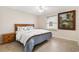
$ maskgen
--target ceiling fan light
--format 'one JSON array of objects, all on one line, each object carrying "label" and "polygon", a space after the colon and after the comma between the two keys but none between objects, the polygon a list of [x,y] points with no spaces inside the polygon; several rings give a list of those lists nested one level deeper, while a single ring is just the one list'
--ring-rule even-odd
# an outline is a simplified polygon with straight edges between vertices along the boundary
[{"label": "ceiling fan light", "polygon": [[36,8],[39,12],[44,12],[47,8],[44,6],[40,6]]}]

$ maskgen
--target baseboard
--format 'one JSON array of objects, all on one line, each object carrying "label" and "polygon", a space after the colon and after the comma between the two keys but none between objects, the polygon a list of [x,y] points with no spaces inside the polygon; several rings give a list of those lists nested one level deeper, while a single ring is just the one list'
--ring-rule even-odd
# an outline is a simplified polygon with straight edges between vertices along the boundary
[{"label": "baseboard", "polygon": [[[71,40],[70,39],[67,38],[63,37],[58,37],[54,36],[57,38],[66,39],[64,40]],[[72,40],[70,41],[74,41],[77,42],[78,47],[79,45],[79,41],[77,40]]]},{"label": "baseboard", "polygon": [[[65,39],[66,40],[70,40],[70,38],[62,37],[54,36],[57,38]],[[78,40],[72,40],[70,41],[74,41],[78,42]]]}]

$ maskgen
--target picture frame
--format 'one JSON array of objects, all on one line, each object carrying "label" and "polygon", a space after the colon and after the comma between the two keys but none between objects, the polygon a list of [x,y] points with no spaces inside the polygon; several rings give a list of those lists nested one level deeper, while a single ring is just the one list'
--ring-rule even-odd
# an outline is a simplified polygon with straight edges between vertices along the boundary
[{"label": "picture frame", "polygon": [[75,29],[76,19],[76,11],[74,10],[70,11],[64,12],[61,13],[58,13],[58,29],[71,30],[75,30],[76,28]]}]

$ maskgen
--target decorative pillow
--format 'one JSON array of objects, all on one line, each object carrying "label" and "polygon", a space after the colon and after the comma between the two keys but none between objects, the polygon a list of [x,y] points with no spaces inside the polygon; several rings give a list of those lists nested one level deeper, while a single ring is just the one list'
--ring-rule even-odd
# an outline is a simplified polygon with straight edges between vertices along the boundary
[{"label": "decorative pillow", "polygon": [[26,30],[30,31],[33,30],[33,26],[28,26],[27,25]]},{"label": "decorative pillow", "polygon": [[17,27],[18,29],[18,31],[29,31],[33,30],[33,26],[27,26],[25,27]]},{"label": "decorative pillow", "polygon": [[34,27],[33,26],[29,26],[30,31],[34,29]]}]

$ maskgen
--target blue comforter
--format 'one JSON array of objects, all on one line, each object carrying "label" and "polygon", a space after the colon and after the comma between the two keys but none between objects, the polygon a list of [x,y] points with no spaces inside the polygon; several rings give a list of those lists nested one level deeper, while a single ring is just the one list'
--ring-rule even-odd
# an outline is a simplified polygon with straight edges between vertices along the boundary
[{"label": "blue comforter", "polygon": [[35,45],[36,45],[43,42],[43,41],[48,40],[52,37],[52,33],[50,32],[43,34],[34,36],[29,39],[29,41],[27,41],[24,47],[24,51],[27,52],[32,52],[33,49]]}]

